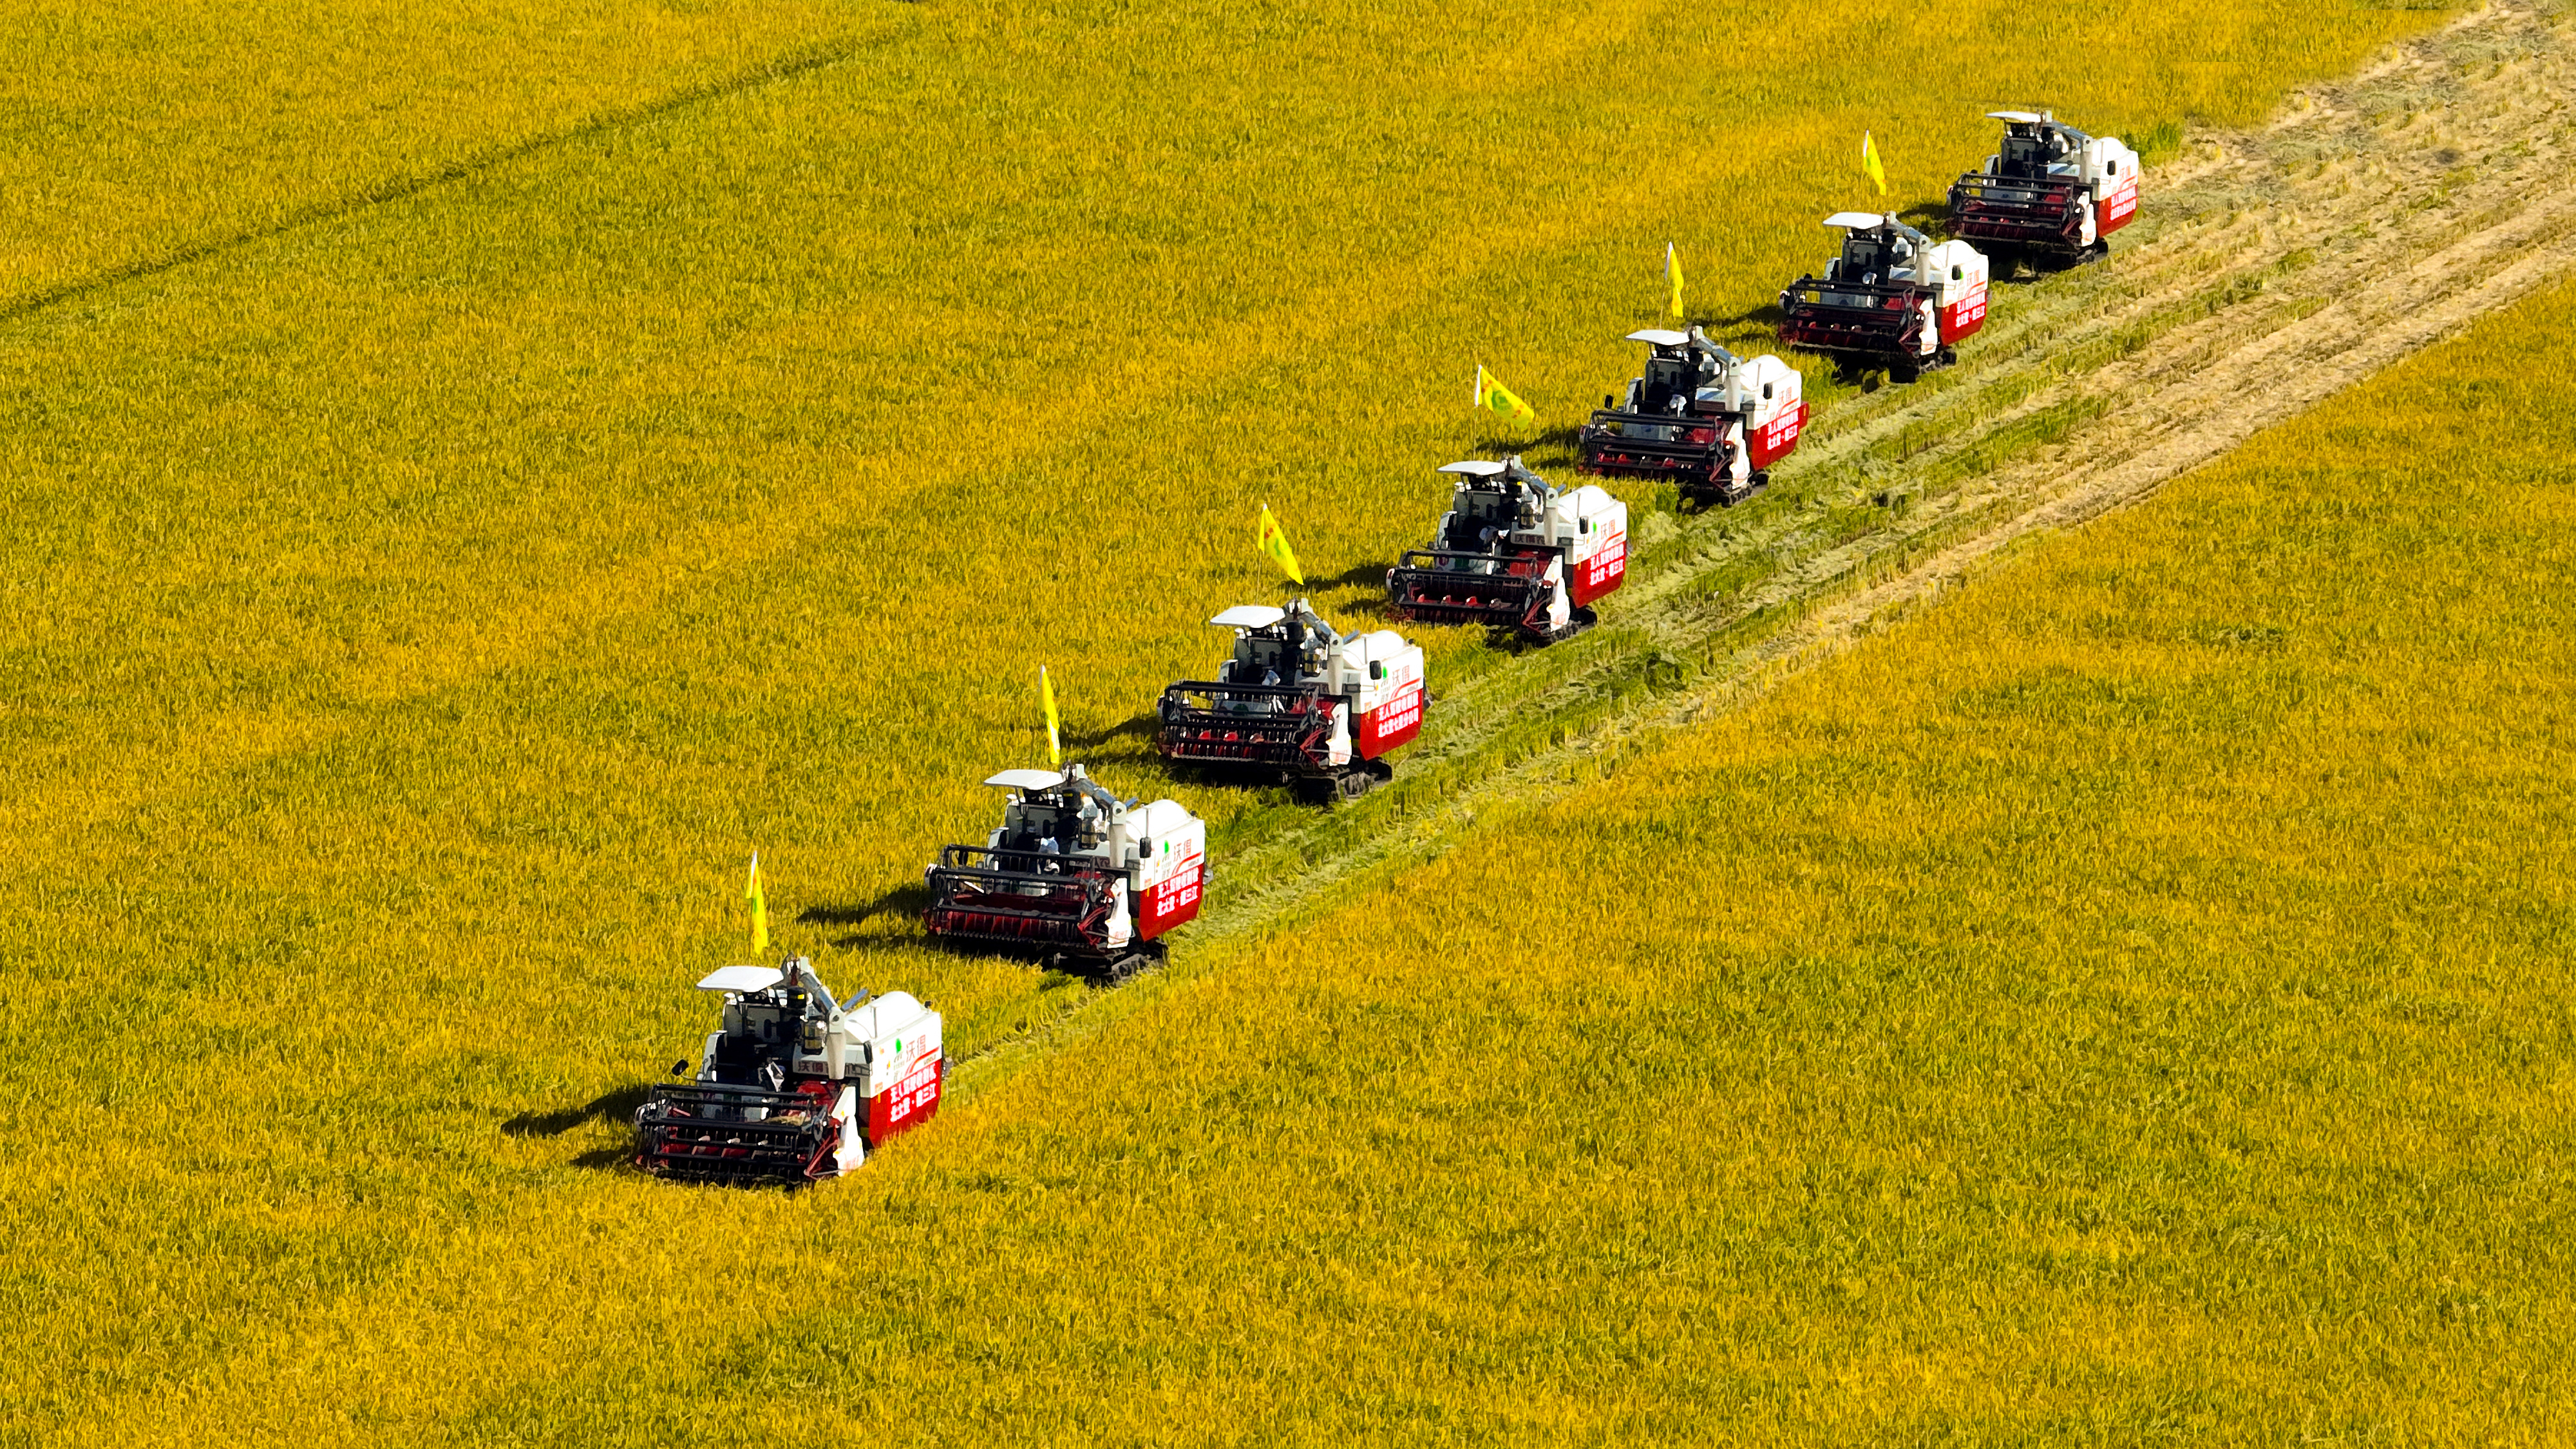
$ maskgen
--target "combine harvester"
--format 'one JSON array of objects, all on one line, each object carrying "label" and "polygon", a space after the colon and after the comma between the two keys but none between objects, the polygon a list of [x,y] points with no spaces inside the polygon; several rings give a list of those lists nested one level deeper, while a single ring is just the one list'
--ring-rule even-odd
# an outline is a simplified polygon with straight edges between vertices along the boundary
[{"label": "combine harvester", "polygon": [[2077,265],[2107,255],[2109,234],[2133,221],[2138,205],[2139,157],[2114,137],[2093,137],[2055,121],[2049,113],[2002,111],[1987,114],[2007,124],[2000,151],[1987,159],[1983,171],[1964,174],[1948,191],[1952,232],[1984,246],[2009,273],[2016,261],[2028,260],[2035,268]]},{"label": "combine harvester", "polygon": [[1710,341],[1696,324],[1685,333],[1653,328],[1629,334],[1628,339],[1650,345],[1644,374],[1631,381],[1624,400],[1608,398],[1580,433],[1580,471],[1590,475],[1673,481],[1684,504],[1733,506],[1768,484],[1768,469],[1794,449],[1808,417],[1800,374],[1770,354],[1745,361]]},{"label": "combine harvester", "polygon": [[1851,370],[1885,365],[1894,381],[1907,381],[1955,360],[1954,345],[1982,327],[1989,297],[1987,258],[1962,240],[1937,244],[1893,215],[1846,212],[1827,217],[1825,225],[1846,229],[1841,255],[1826,268],[1824,279],[1805,275],[1780,294],[1782,343],[1832,355]]},{"label": "combine harvester", "polygon": [[719,969],[696,984],[724,994],[721,1029],[707,1037],[694,1082],[661,1087],[636,1114],[636,1164],[650,1174],[678,1180],[798,1185],[854,1170],[869,1152],[936,1114],[944,1078],[940,1016],[904,992],[837,1003],[801,956],[775,968],[744,964]]},{"label": "combine harvester", "polygon": [[1596,620],[1591,604],[1623,583],[1627,559],[1627,505],[1590,484],[1561,492],[1515,457],[1505,462],[1475,460],[1450,463],[1438,471],[1455,478],[1451,508],[1441,519],[1430,549],[1407,551],[1387,576],[1392,615],[1401,620],[1443,624],[1478,624],[1522,642],[1551,643],[1589,628]]},{"label": "combine harvester", "polygon": [[1236,631],[1235,649],[1213,681],[1185,681],[1168,686],[1159,704],[1158,750],[1168,761],[1218,774],[1291,785],[1309,800],[1354,799],[1394,773],[1385,756],[1418,736],[1426,705],[1423,652],[1390,630],[1343,636],[1300,599],[1285,608],[1251,604],[1228,609],[1209,623]]},{"label": "combine harvester", "polygon": [[924,920],[932,938],[960,946],[1038,953],[1050,967],[1122,980],[1166,953],[1161,936],[1197,916],[1209,875],[1205,824],[1175,801],[1119,801],[1075,764],[1066,770],[1008,769],[983,782],[1010,791],[1002,823],[982,846],[946,845],[925,873],[930,897]]}]

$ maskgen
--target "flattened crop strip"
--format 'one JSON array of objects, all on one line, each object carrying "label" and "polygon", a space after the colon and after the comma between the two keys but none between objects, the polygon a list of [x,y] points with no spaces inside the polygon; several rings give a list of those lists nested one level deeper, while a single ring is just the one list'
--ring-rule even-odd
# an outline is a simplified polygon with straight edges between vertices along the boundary
[{"label": "flattened crop strip", "polygon": [[[1396,784],[1352,806],[1281,829],[1225,861],[1207,913],[1169,980],[1183,980],[1337,890],[1438,852],[1466,819],[1538,806],[1660,737],[1876,630],[2023,538],[2120,508],[2369,375],[2576,269],[2576,190],[2563,185],[2576,124],[2576,25],[2554,4],[2497,0],[2341,85],[2307,90],[2260,132],[2202,136],[2152,178],[2147,215],[2108,262],[2021,287],[1952,373],[1857,398],[1824,418],[1765,502],[1690,519],[1647,545],[1605,628],[1510,668],[1488,670],[1440,701],[1445,728],[1413,751]],[[1158,996],[1171,983],[1150,978],[963,1064],[957,1090],[971,1097],[1060,1034],[1092,1032]]]}]

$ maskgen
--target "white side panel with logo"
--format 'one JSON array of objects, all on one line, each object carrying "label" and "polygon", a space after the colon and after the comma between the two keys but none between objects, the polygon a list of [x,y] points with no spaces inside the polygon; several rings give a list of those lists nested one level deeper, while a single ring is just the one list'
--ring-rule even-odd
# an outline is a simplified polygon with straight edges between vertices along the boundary
[{"label": "white side panel with logo", "polygon": [[1746,380],[1746,392],[1750,395],[1744,451],[1753,470],[1765,470],[1794,449],[1809,414],[1803,400],[1803,375],[1768,353],[1753,360],[1740,369]]},{"label": "white side panel with logo", "polygon": [[1158,800],[1128,813],[1137,833],[1135,919],[1137,937],[1149,941],[1199,914],[1207,872],[1206,826],[1176,801]]},{"label": "white side panel with logo", "polygon": [[845,1075],[856,1081],[866,1103],[866,1140],[871,1147],[928,1119],[936,1110],[944,1077],[942,1018],[905,992],[890,992],[844,1014],[832,1037]]},{"label": "white side panel with logo", "polygon": [[1987,312],[1989,273],[1988,258],[1964,241],[1941,242],[1926,253],[1920,281],[1933,291],[1939,343],[1948,346],[1980,330]]},{"label": "white side panel with logo", "polygon": [[1419,732],[1423,703],[1424,658],[1421,649],[1393,631],[1375,631],[1346,638],[1333,656],[1328,688],[1350,700],[1348,746],[1359,758],[1372,759],[1409,741]]},{"label": "white side panel with logo", "polygon": [[1545,523],[1550,536],[1546,541],[1566,551],[1565,588],[1572,605],[1583,606],[1621,586],[1626,570],[1628,551],[1628,506],[1598,486],[1587,485],[1559,494],[1549,508]]},{"label": "white side panel with logo", "polygon": [[2140,159],[2116,137],[2097,137],[2088,142],[2080,159],[2094,212],[2094,232],[2103,237],[2132,221],[2137,210]]}]

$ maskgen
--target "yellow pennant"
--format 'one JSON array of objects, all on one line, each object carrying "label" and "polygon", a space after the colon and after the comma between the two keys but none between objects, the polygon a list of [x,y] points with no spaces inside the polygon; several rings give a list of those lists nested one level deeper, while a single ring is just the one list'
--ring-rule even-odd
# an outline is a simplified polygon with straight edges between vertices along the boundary
[{"label": "yellow pennant", "polygon": [[1883,167],[1870,133],[1865,130],[1863,145],[1861,149],[1861,169],[1876,185],[1878,193],[1883,197],[1887,192],[1887,185]]},{"label": "yellow pennant", "polygon": [[1050,677],[1046,668],[1042,664],[1040,695],[1047,731],[1051,764],[1060,764],[1060,728],[1058,712]]},{"label": "yellow pennant", "polygon": [[1534,422],[1536,417],[1534,409],[1484,369],[1479,362],[1475,393],[1476,404],[1507,418],[1523,423]]},{"label": "yellow pennant", "polygon": [[1684,318],[1684,278],[1674,245],[1668,241],[1666,260],[1666,274],[1670,289],[1670,314],[1676,320]]},{"label": "yellow pennant", "polygon": [[1265,503],[1262,507],[1258,525],[1257,540],[1260,551],[1269,558],[1294,582],[1302,585],[1304,581],[1298,563],[1283,529]]},{"label": "yellow pennant", "polygon": [[752,856],[745,897],[749,903],[752,933],[752,951],[756,957],[767,950],[768,942],[764,893],[760,879],[758,857],[756,851]]}]

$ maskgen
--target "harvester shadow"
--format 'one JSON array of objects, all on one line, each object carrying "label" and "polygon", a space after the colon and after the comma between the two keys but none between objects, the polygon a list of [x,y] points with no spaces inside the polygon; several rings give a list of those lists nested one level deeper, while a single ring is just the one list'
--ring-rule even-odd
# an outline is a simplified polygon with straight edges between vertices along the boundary
[{"label": "harvester shadow", "polygon": [[1785,315],[1775,301],[1729,317],[1712,319],[1699,325],[1713,334],[1722,329],[1758,327],[1775,330]]},{"label": "harvester shadow", "polygon": [[[863,905],[817,905],[800,913],[798,920],[808,924],[857,927],[881,917],[895,917],[909,924],[918,923],[929,904],[927,881],[914,880],[888,890],[874,900]],[[895,935],[853,932],[832,938],[829,943],[836,950],[859,952],[903,952],[919,949],[929,942],[913,931]]]},{"label": "harvester shadow", "polygon": [[1478,438],[1466,455],[1474,459],[1500,459],[1504,456],[1521,456],[1536,465],[1561,454],[1574,457],[1574,442],[1583,434],[1578,428],[1548,428],[1537,433],[1515,433],[1514,437],[1492,432]]},{"label": "harvester shadow", "polygon": [[1325,589],[1368,586],[1384,587],[1389,566],[1382,562],[1358,564],[1333,577],[1310,580],[1309,587]]},{"label": "harvester shadow", "polygon": [[1066,748],[1076,751],[1086,751],[1100,749],[1120,740],[1151,740],[1159,729],[1159,717],[1154,711],[1146,711],[1108,728],[1087,733],[1068,733],[1065,737]]},{"label": "harvester shadow", "polygon": [[[541,1113],[523,1113],[504,1122],[501,1129],[504,1134],[519,1137],[556,1137],[594,1121],[628,1121],[650,1096],[653,1089],[649,1084],[638,1083],[605,1093],[583,1106]],[[611,1160],[623,1161],[623,1153],[611,1151],[605,1155]]]},{"label": "harvester shadow", "polygon": [[2073,263],[2053,262],[2026,257],[2017,258],[2006,255],[1990,257],[1990,284],[2022,286],[2047,281],[2084,263],[2079,261]]},{"label": "harvester shadow", "polygon": [[1946,198],[1940,203],[1926,202],[1901,210],[1898,214],[1901,221],[1927,233],[1936,235],[1945,228],[1950,216]]},{"label": "harvester shadow", "polygon": [[1527,456],[1541,454],[1553,448],[1571,451],[1579,439],[1580,428],[1570,425],[1543,430],[1533,435],[1508,437],[1497,435],[1488,435],[1478,438],[1473,448],[1476,456],[1515,454]]},{"label": "harvester shadow", "polygon": [[[940,951],[943,943],[916,929],[908,933],[899,935],[873,934],[850,934],[832,938],[828,943],[834,950],[860,955],[873,953],[880,956],[913,955],[922,951]],[[854,983],[874,995],[881,988],[870,980]],[[920,918],[917,914],[910,919],[917,928]]]},{"label": "harvester shadow", "polygon": [[796,917],[801,923],[823,925],[859,925],[878,915],[891,914],[917,918],[927,907],[929,900],[926,882],[914,881],[890,889],[868,904],[852,906],[817,905],[807,908]]}]

